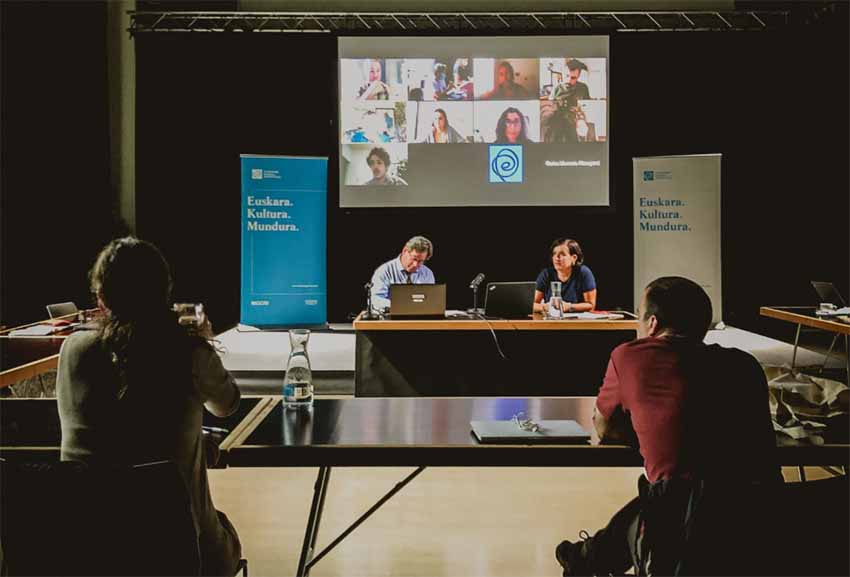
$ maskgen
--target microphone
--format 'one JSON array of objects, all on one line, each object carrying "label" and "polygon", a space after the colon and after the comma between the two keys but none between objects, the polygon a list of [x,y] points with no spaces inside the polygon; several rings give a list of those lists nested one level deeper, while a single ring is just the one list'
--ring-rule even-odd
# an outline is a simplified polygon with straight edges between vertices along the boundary
[{"label": "microphone", "polygon": [[469,288],[474,290],[478,288],[480,284],[484,281],[485,277],[486,276],[482,273],[478,273],[471,282]]},{"label": "microphone", "polygon": [[371,296],[371,289],[374,284],[370,281],[363,285],[366,293],[366,309],[362,314],[360,318],[363,320],[374,320],[376,316],[373,311],[372,307]]},{"label": "microphone", "polygon": [[470,284],[470,287],[473,291],[473,307],[466,312],[473,315],[483,314],[477,307],[477,293],[479,285],[484,281],[485,277],[484,273],[478,273],[473,279]]}]

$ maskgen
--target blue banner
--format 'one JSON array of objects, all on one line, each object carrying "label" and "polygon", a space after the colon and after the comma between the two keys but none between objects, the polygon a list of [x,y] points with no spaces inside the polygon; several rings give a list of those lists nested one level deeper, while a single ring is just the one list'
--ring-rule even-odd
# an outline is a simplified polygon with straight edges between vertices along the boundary
[{"label": "blue banner", "polygon": [[327,321],[326,240],[327,158],[287,157],[241,155],[242,200],[241,237],[242,254],[241,268],[240,323],[261,327],[324,325]]}]

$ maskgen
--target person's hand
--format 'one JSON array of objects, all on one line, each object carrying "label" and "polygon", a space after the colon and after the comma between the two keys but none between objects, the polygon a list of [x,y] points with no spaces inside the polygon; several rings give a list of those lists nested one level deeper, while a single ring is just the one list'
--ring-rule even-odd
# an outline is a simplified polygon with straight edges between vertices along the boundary
[{"label": "person's hand", "polygon": [[197,336],[207,340],[211,340],[215,338],[211,323],[205,313],[201,313],[200,318],[196,324],[187,325],[187,329],[190,335]]}]

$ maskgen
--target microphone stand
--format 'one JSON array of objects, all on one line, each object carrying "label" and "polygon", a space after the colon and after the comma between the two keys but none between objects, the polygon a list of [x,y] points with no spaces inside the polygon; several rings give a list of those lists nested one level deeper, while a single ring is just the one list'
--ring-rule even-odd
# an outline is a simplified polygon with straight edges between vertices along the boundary
[{"label": "microphone stand", "polygon": [[479,283],[472,283],[470,286],[473,292],[473,307],[467,310],[467,313],[473,315],[483,315],[483,311],[477,307],[477,292],[480,285],[480,281]]},{"label": "microphone stand", "polygon": [[371,294],[372,282],[367,282],[364,287],[366,292],[366,308],[365,312],[360,316],[361,320],[375,320],[377,317],[372,310]]}]

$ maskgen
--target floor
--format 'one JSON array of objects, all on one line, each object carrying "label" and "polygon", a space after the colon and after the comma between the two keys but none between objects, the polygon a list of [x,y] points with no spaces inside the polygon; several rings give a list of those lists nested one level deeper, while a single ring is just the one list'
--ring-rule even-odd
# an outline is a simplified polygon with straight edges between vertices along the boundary
[{"label": "floor", "polygon": [[[620,506],[636,495],[636,482],[641,469],[432,468],[425,471],[316,565],[310,574],[316,577],[328,576],[367,577],[378,576],[463,577],[556,576],[561,574],[552,552],[561,539],[576,539],[580,529],[599,529]],[[210,471],[210,483],[216,507],[226,512],[239,531],[251,577],[295,574],[317,469],[231,469]],[[323,548],[412,469],[341,468],[333,470],[317,547]],[[809,480],[827,475],[819,469],[807,469]],[[796,468],[785,469],[786,480],[798,480]]]}]

